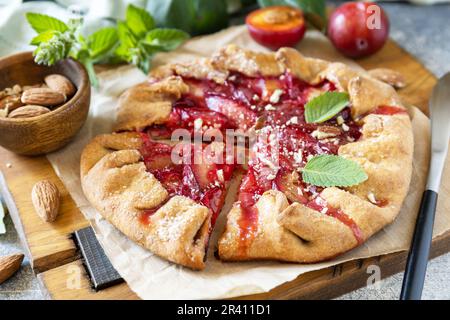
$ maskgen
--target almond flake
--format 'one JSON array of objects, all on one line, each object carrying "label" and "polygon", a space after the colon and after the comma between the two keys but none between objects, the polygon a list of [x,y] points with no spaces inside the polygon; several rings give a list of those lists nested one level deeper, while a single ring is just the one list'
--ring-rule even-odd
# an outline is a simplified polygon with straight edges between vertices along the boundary
[{"label": "almond flake", "polygon": [[325,206],[321,211],[322,214],[326,214],[328,210],[327,206],[326,208]]},{"label": "almond flake", "polygon": [[273,105],[269,104],[268,103],[265,107],[265,110],[268,111],[275,111],[276,109]]},{"label": "almond flake", "polygon": [[350,127],[349,129],[349,126],[344,123],[341,125],[342,129],[342,130],[347,131],[345,132],[349,131]]},{"label": "almond flake", "polygon": [[293,124],[298,124],[298,117],[291,117],[293,118],[289,119],[289,122]]},{"label": "almond flake", "polygon": [[340,125],[344,124],[344,120],[342,116],[340,114],[336,119],[338,125]]},{"label": "almond flake", "polygon": [[270,102],[275,104],[279,102],[280,98],[283,93],[283,90],[279,89],[276,89],[271,96],[269,100]]},{"label": "almond flake", "polygon": [[274,174],[269,174],[267,177],[268,180],[274,180],[276,177],[276,175]]},{"label": "almond flake", "polygon": [[319,130],[321,129],[314,130],[311,134],[312,137],[319,139],[319,140],[328,138],[337,136],[335,135],[337,134],[330,132],[324,132]]},{"label": "almond flake", "polygon": [[369,201],[374,204],[377,204],[377,200],[373,192],[369,192],[367,196]]},{"label": "almond flake", "polygon": [[203,124],[203,120],[200,118],[198,118],[194,120],[194,128],[195,130],[199,130],[201,129]]},{"label": "almond flake", "polygon": [[303,161],[303,157],[302,150],[298,150],[295,154],[294,152],[294,159],[295,163],[299,164]]},{"label": "almond flake", "polygon": [[220,168],[217,172],[217,175],[220,182],[224,182],[225,181],[224,176],[223,170],[221,169]]}]

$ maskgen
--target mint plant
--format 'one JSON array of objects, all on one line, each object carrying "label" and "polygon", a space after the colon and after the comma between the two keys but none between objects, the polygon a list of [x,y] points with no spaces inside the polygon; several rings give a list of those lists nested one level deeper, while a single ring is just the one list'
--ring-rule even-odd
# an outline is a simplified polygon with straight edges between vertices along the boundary
[{"label": "mint plant", "polygon": [[190,37],[187,33],[178,29],[156,28],[153,17],[145,10],[130,4],[126,12],[126,20],[117,22],[117,26],[102,28],[87,36],[83,36],[80,31],[83,21],[82,19],[71,19],[66,23],[56,18],[47,15],[35,13],[27,13],[26,17],[30,25],[39,34],[31,40],[31,44],[37,47],[34,52],[35,63],[50,66],[61,60],[71,57],[81,62],[86,68],[93,86],[98,88],[98,81],[94,69],[94,64],[108,62],[121,63],[125,62],[135,65],[145,73],[148,73],[152,56],[159,52],[173,50]]}]

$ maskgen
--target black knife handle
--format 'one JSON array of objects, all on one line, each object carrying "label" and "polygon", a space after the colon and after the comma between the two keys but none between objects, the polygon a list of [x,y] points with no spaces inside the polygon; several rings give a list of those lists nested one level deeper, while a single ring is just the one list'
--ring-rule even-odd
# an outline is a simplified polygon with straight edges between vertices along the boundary
[{"label": "black knife handle", "polygon": [[434,221],[438,194],[431,190],[426,190],[423,195],[417,219],[411,246],[407,261],[400,298],[402,300],[420,300],[421,298],[424,282],[429,256],[430,249],[432,238]]}]

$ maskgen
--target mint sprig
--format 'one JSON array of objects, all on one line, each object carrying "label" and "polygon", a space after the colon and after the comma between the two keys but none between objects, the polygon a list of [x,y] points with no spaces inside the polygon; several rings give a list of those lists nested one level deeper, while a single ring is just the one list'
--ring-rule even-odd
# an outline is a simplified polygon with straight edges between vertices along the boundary
[{"label": "mint sprig", "polygon": [[367,175],[361,167],[356,162],[337,155],[318,155],[309,160],[302,170],[303,181],[316,186],[327,187],[346,187],[359,184],[368,179]]},{"label": "mint sprig", "polygon": [[144,73],[148,73],[150,66],[151,57],[156,53],[162,51],[169,51],[174,49],[190,37],[183,31],[176,29],[167,29],[155,28],[155,24],[152,16],[145,10],[129,4],[126,15],[126,21],[118,21],[118,32],[120,44],[115,52],[116,57],[125,62],[134,64],[140,68]]},{"label": "mint sprig", "polygon": [[38,34],[32,39],[30,44],[37,46],[34,55],[36,63],[50,66],[61,60],[70,57],[78,60],[86,66],[93,87],[97,87],[98,83],[93,64],[102,63],[120,63],[125,62],[133,64],[140,68],[144,73],[148,73],[152,56],[156,53],[162,51],[169,51],[174,49],[189,37],[188,33],[175,29],[165,29],[155,28],[154,18],[145,10],[129,4],[126,13],[126,20],[117,22],[117,26],[102,28],[87,36],[81,34],[82,19],[71,19],[66,23],[56,18],[47,15],[35,13],[27,13],[26,17],[30,25]]},{"label": "mint sprig", "polygon": [[305,106],[305,121],[308,123],[320,123],[326,121],[330,119],[336,115],[346,107],[349,103],[349,97],[347,93],[339,92],[325,92],[319,96],[314,98],[308,102]]}]

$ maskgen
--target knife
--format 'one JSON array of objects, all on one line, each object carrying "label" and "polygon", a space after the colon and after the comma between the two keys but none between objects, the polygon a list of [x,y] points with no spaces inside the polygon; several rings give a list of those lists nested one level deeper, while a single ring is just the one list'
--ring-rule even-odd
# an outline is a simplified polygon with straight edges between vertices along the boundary
[{"label": "knife", "polygon": [[408,257],[401,291],[400,300],[420,300],[421,298],[432,239],[434,221],[439,188],[446,158],[448,150],[450,127],[450,72],[441,77],[433,90],[430,102],[431,134],[431,157],[427,183],[422,199],[417,219],[410,250]]}]

